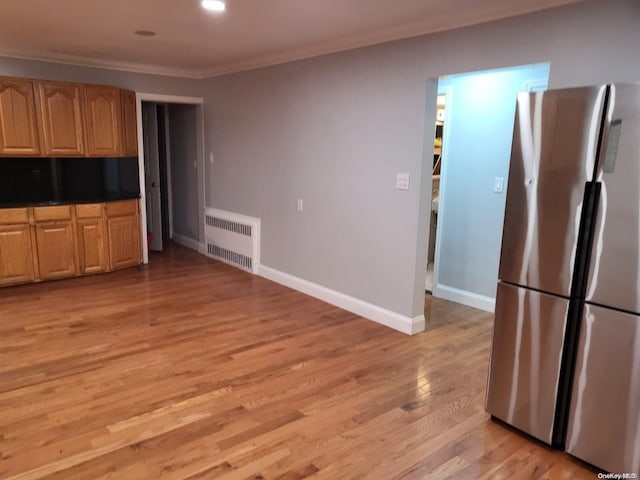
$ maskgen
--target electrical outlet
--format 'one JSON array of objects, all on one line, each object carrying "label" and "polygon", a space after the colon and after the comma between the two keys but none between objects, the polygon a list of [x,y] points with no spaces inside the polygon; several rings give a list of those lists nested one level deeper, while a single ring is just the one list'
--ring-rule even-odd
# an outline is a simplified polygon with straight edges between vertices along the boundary
[{"label": "electrical outlet", "polygon": [[410,175],[407,173],[397,173],[396,184],[396,189],[408,191],[410,186]]},{"label": "electrical outlet", "polygon": [[303,210],[303,199],[298,199],[297,202],[297,210],[298,212],[302,212]]},{"label": "electrical outlet", "polygon": [[504,177],[497,177],[495,178],[494,187],[494,193],[503,193],[504,189]]}]

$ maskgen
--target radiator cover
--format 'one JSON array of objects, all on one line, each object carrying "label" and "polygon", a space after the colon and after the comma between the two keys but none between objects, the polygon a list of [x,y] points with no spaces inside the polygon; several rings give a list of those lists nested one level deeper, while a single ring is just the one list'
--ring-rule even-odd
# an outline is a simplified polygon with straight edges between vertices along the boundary
[{"label": "radiator cover", "polygon": [[205,233],[206,255],[220,261],[237,267],[256,275],[260,261],[260,219],[211,208],[205,208]]}]

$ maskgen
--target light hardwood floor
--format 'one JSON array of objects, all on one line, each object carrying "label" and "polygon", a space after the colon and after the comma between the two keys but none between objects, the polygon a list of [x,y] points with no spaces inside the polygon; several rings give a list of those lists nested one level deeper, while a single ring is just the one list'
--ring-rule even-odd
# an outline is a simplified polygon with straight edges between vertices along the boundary
[{"label": "light hardwood floor", "polygon": [[483,406],[491,326],[491,315],[469,308],[428,298],[428,331],[411,338],[304,295],[174,246],[165,254],[153,255],[150,266],[111,274],[0,290],[0,479],[245,479],[360,478],[391,479],[485,479],[518,478],[562,479],[595,478],[595,474],[561,453],[552,451],[489,420]]}]

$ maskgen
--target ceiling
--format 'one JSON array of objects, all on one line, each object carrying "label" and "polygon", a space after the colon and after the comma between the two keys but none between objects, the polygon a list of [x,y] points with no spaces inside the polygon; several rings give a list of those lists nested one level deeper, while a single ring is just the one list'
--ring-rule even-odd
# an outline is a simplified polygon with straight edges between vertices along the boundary
[{"label": "ceiling", "polygon": [[[580,0],[227,0],[227,11],[221,14],[204,11],[197,0],[2,0],[0,20],[0,55],[114,68],[118,69],[199,78],[264,66],[362,46],[480,23],[575,2]],[[157,33],[153,38],[133,35],[135,30],[151,30]]]}]

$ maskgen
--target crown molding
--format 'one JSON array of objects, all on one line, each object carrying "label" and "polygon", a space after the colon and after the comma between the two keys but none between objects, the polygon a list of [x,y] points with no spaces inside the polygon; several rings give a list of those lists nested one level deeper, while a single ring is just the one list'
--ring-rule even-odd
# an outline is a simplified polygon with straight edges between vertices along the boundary
[{"label": "crown molding", "polygon": [[580,2],[584,0],[562,0],[561,4],[555,0],[550,4],[539,4],[532,8],[522,8],[517,12],[512,11],[505,15],[498,12],[480,17],[471,18],[440,28],[434,28],[431,20],[425,20],[373,33],[348,37],[334,41],[296,49],[292,49],[272,55],[264,55],[240,62],[223,64],[202,71],[202,77],[208,78],[277,65],[289,62],[381,44],[446,31],[468,27],[541,11]]},{"label": "crown molding", "polygon": [[75,66],[113,70],[144,74],[193,79],[201,79],[205,78],[202,72],[198,70],[184,69],[155,65],[137,63],[105,60],[81,56],[61,54],[51,54],[43,52],[23,52],[16,50],[5,50],[0,48],[0,57],[46,62]]},{"label": "crown molding", "polygon": [[543,0],[533,7],[524,7],[506,14],[502,12],[488,12],[481,16],[472,17],[441,28],[434,28],[432,19],[424,20],[376,32],[353,36],[300,48],[291,49],[273,54],[262,55],[237,62],[229,62],[212,67],[201,69],[183,69],[166,66],[106,60],[89,57],[63,54],[52,54],[42,51],[34,52],[0,49],[0,56],[78,66],[124,71],[136,73],[193,79],[199,80],[296,61],[399,40],[501,20],[512,17],[536,12],[581,2],[584,0]]}]

